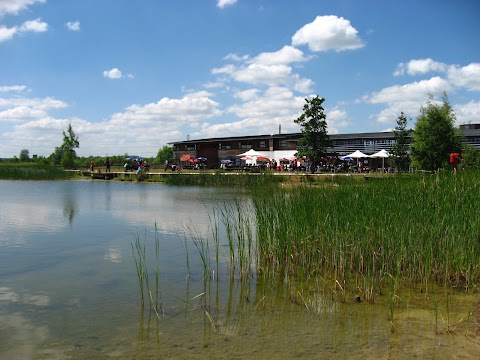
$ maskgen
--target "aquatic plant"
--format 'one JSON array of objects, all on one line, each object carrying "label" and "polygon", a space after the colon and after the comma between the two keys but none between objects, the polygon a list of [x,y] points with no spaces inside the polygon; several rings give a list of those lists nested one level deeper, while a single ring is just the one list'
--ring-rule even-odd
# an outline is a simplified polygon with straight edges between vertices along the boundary
[{"label": "aquatic plant", "polygon": [[256,243],[259,260],[258,271],[262,274],[272,274],[310,277],[320,273],[339,282],[335,286],[336,292],[344,281],[356,274],[363,277],[362,292],[366,301],[375,302],[375,292],[382,293],[382,281],[387,273],[428,293],[430,282],[440,283],[448,287],[461,287],[468,290],[476,287],[480,278],[480,241],[480,220],[476,214],[475,208],[480,199],[480,181],[477,172],[463,172],[455,174],[449,173],[395,176],[367,182],[349,181],[321,186],[300,186],[281,189],[255,189],[252,196],[256,213]]},{"label": "aquatic plant", "polygon": [[4,164],[0,165],[0,179],[11,180],[63,180],[72,178],[78,175],[73,171],[66,171],[62,168],[38,163],[39,164]]},{"label": "aquatic plant", "polygon": [[155,253],[155,268],[154,272],[155,276],[155,289],[151,286],[148,265],[148,261],[146,249],[146,240],[147,238],[145,230],[145,236],[143,244],[138,235],[134,234],[134,240],[131,244],[132,256],[133,256],[136,269],[137,280],[139,285],[141,305],[143,309],[145,305],[145,298],[146,296],[149,303],[149,308],[153,310],[158,318],[160,316],[159,311],[163,313],[163,304],[161,298],[159,283],[159,241],[157,225],[155,223],[155,235],[154,239]]}]

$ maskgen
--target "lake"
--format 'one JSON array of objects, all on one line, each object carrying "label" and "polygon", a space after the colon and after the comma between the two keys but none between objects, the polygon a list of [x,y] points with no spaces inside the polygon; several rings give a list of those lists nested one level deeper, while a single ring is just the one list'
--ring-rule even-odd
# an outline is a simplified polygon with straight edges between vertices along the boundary
[{"label": "lake", "polygon": [[[388,297],[379,295],[374,303],[354,301],[354,294],[347,294],[341,302],[332,291],[331,286],[320,277],[314,285],[297,279],[271,279],[252,275],[243,277],[230,270],[228,263],[229,254],[220,211],[231,204],[250,206],[249,192],[236,189],[193,187],[176,187],[167,185],[84,180],[80,181],[0,181],[0,359],[204,359],[303,358],[307,359],[362,358],[369,359],[426,358],[477,359],[480,352],[478,305],[478,294],[439,288],[428,294],[406,289],[399,294],[401,305],[395,311],[394,332],[389,317]],[[159,299],[158,316],[150,309],[148,299],[142,307],[132,245],[136,240],[145,245],[152,281],[156,240],[159,247]],[[199,249],[202,244],[209,247],[210,269],[208,280],[204,281],[202,260]],[[219,249],[217,265],[215,249]]]}]

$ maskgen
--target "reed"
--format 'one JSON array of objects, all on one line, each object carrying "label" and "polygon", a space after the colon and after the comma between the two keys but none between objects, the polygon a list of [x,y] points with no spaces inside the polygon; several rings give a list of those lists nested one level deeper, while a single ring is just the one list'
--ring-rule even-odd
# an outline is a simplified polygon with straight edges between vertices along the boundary
[{"label": "reed", "polygon": [[0,179],[9,180],[64,180],[73,178],[76,176],[75,172],[66,171],[61,168],[53,166],[40,164],[0,164]]},{"label": "reed", "polygon": [[477,215],[476,207],[480,200],[480,179],[478,172],[465,172],[455,174],[443,173],[432,175],[408,175],[368,182],[347,181],[329,186],[300,186],[290,189],[255,190],[252,196],[256,214],[256,243],[261,271],[296,275],[333,272],[341,283],[344,277],[359,274],[365,276],[365,292],[373,295],[374,288],[380,287],[383,273],[407,279],[412,285],[427,289],[430,280],[452,287],[461,286],[468,290],[477,284],[480,276],[480,240],[480,219]]},{"label": "reed", "polygon": [[155,223],[155,235],[154,239],[155,253],[154,273],[155,277],[154,283],[155,289],[151,284],[148,266],[148,261],[146,249],[147,236],[145,231],[144,241],[142,242],[137,234],[134,234],[134,240],[131,244],[131,249],[134,260],[136,271],[137,279],[139,286],[141,305],[143,309],[147,300],[149,303],[149,309],[153,310],[158,319],[160,316],[159,310],[163,314],[164,312],[159,283],[159,244],[158,229]]}]

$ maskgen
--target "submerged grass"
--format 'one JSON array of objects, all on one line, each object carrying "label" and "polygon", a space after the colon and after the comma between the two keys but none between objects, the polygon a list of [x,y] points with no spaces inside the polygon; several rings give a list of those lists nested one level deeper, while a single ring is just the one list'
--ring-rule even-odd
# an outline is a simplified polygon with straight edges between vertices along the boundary
[{"label": "submerged grass", "polygon": [[61,168],[48,165],[32,164],[2,164],[0,167],[0,179],[9,180],[61,180],[73,178],[77,175],[73,172],[67,172]]}]

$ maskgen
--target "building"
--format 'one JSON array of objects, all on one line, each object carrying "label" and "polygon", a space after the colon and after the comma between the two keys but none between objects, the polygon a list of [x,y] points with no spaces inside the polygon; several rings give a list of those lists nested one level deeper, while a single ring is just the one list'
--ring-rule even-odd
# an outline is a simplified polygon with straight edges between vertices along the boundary
[{"label": "building", "polygon": [[[291,154],[296,150],[298,141],[301,137],[301,133],[282,134],[246,136],[212,138],[182,141],[170,143],[173,147],[174,155],[177,163],[182,155],[189,155],[193,158],[198,157],[206,157],[210,166],[214,166],[219,165],[221,160],[228,159],[238,162],[240,160],[237,155],[252,149],[270,156],[272,158]],[[343,156],[358,150],[366,154],[372,154],[383,149],[389,151],[395,143],[395,139],[393,131],[386,132],[377,132],[342,134],[334,134],[330,135],[332,146],[328,150],[328,154],[333,155]],[[459,126],[459,130],[463,134],[465,143],[480,148],[480,124],[467,124]]]}]

